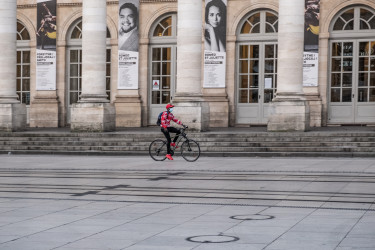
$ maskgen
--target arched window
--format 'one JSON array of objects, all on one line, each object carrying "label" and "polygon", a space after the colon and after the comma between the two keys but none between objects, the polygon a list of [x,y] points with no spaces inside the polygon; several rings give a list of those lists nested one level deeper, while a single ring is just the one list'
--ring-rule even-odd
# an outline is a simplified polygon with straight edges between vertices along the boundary
[{"label": "arched window", "polygon": [[153,120],[165,106],[165,104],[172,102],[175,90],[176,72],[177,41],[177,14],[169,14],[159,18],[152,26],[149,35],[150,40],[149,63],[150,61],[149,70],[149,75],[150,111],[149,120],[150,124],[154,124]]},{"label": "arched window", "polygon": [[17,40],[30,40],[30,36],[29,33],[26,28],[22,23],[18,21],[17,24]]},{"label": "arched window", "polygon": [[162,37],[160,36],[168,37],[172,36],[173,30],[172,22],[173,18],[172,16],[167,16],[167,17],[160,21],[156,26],[154,30],[153,35],[155,37]]},{"label": "arched window", "polygon": [[17,23],[17,85],[16,89],[20,102],[29,105],[30,103],[30,47],[29,43],[30,41],[30,37],[29,33],[24,25],[19,21]]},{"label": "arched window", "polygon": [[[74,27],[74,28],[71,33],[71,37],[69,38],[74,39],[82,39],[82,21],[80,20]],[[109,29],[107,27],[107,32],[106,37],[110,39],[111,37]]]},{"label": "arched window", "polygon": [[340,11],[331,24],[330,35],[331,39],[330,44],[329,110],[329,122],[334,123],[354,123],[375,122],[375,82],[375,10],[364,6],[352,6]]},{"label": "arched window", "polygon": [[70,37],[72,39],[82,39],[82,21],[80,21],[75,25]]},{"label": "arched window", "polygon": [[278,31],[278,17],[275,13],[268,11],[261,11],[253,14],[248,17],[244,22],[241,28],[240,34],[249,34],[270,33],[277,33]]},{"label": "arched window", "polygon": [[236,86],[237,91],[236,96],[237,104],[236,115],[237,113],[236,123],[241,124],[265,124],[268,119],[268,114],[269,104],[276,93],[277,81],[277,47],[278,18],[277,13],[270,10],[260,10],[251,13],[240,22],[237,32],[237,82]]},{"label": "arched window", "polygon": [[[82,89],[82,25],[82,19],[79,19],[73,24],[68,33],[67,46],[68,44],[68,83],[68,104],[70,105],[78,102]],[[107,39],[106,68],[106,88],[107,98],[110,99],[111,66],[111,58],[110,39],[111,37],[109,29],[107,27]]]},{"label": "arched window", "polygon": [[333,26],[332,31],[351,31],[370,30],[375,30],[375,14],[372,10],[365,7],[352,7],[348,9],[343,11],[336,19]]}]

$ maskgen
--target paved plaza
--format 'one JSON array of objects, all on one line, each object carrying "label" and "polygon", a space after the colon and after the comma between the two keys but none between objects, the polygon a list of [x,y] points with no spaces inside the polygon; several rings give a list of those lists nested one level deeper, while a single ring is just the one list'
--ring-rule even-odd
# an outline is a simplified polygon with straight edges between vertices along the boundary
[{"label": "paved plaza", "polygon": [[313,249],[324,250],[375,249],[375,160],[371,158],[202,158],[191,164],[176,156],[175,161],[156,162],[147,157],[79,156],[0,155],[0,249],[23,250],[59,249],[64,250],[102,249],[157,250],[239,250],[266,249],[270,250],[285,249],[290,250]]}]

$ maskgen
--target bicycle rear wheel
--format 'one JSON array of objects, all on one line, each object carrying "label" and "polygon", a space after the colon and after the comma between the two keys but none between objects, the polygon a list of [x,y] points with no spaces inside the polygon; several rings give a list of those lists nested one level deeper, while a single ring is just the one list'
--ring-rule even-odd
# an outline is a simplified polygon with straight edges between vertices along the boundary
[{"label": "bicycle rear wheel", "polygon": [[183,142],[181,146],[181,154],[183,158],[187,161],[192,162],[196,161],[199,158],[200,154],[200,149],[199,145],[196,141],[192,140],[187,140]]},{"label": "bicycle rear wheel", "polygon": [[166,159],[167,149],[166,142],[160,139],[157,139],[152,142],[149,147],[149,154],[153,160],[154,159],[156,161],[163,161]]}]

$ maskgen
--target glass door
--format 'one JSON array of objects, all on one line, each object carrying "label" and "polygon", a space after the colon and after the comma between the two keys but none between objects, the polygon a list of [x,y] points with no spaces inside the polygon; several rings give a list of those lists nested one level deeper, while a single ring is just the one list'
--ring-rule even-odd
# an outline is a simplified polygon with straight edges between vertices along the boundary
[{"label": "glass door", "polygon": [[267,124],[270,113],[270,104],[272,100],[276,95],[277,85],[277,63],[278,47],[276,43],[264,44],[264,67],[263,71],[264,75],[263,84],[264,87],[262,93],[263,95],[261,111],[262,111],[261,123]]},{"label": "glass door", "polygon": [[330,86],[329,97],[330,102],[329,107],[329,123],[351,124],[371,122],[375,122],[375,41],[363,41],[337,41],[331,42]]},{"label": "glass door", "polygon": [[375,40],[369,40],[363,41],[359,41],[358,51],[359,55],[358,70],[357,81],[358,79],[358,88],[356,92],[357,97],[356,97],[355,120],[356,123],[375,123]]},{"label": "glass door", "polygon": [[67,123],[70,124],[71,112],[71,108],[72,104],[77,103],[79,100],[79,96],[81,95],[82,85],[82,49],[78,48],[76,49],[69,49],[68,54],[69,67],[68,70],[68,80],[67,101],[68,106],[67,111]]},{"label": "glass door", "polygon": [[151,49],[151,76],[149,82],[151,96],[150,94],[151,101],[149,123],[153,125],[153,117],[157,117],[158,114],[165,109],[166,104],[172,102],[175,90],[175,83],[176,59],[176,46],[152,46]]},{"label": "glass door", "polygon": [[264,43],[250,44],[240,44],[238,50],[239,54],[238,75],[237,110],[237,124],[266,124],[268,120],[270,103],[275,95],[277,84],[277,44],[265,42]]}]

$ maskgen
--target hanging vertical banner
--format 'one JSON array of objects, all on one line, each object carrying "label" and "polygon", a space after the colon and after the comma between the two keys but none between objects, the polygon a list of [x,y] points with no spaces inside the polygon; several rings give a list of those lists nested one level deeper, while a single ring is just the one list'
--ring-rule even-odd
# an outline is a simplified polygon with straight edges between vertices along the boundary
[{"label": "hanging vertical banner", "polygon": [[138,73],[139,51],[139,32],[138,28],[139,20],[139,0],[119,0],[119,23],[118,46],[118,89],[138,89]]},{"label": "hanging vertical banner", "polygon": [[304,43],[304,53],[303,76],[303,86],[318,86],[318,75],[319,53],[319,27],[320,5],[320,0],[305,0],[305,20]]},{"label": "hanging vertical banner", "polygon": [[37,0],[37,29],[36,33],[37,37],[36,65],[36,90],[56,90],[56,26],[56,0]]},{"label": "hanging vertical banner", "polygon": [[226,24],[227,0],[205,0],[205,25],[204,38],[205,42],[204,51],[204,81],[203,88],[225,88],[226,68]]}]

